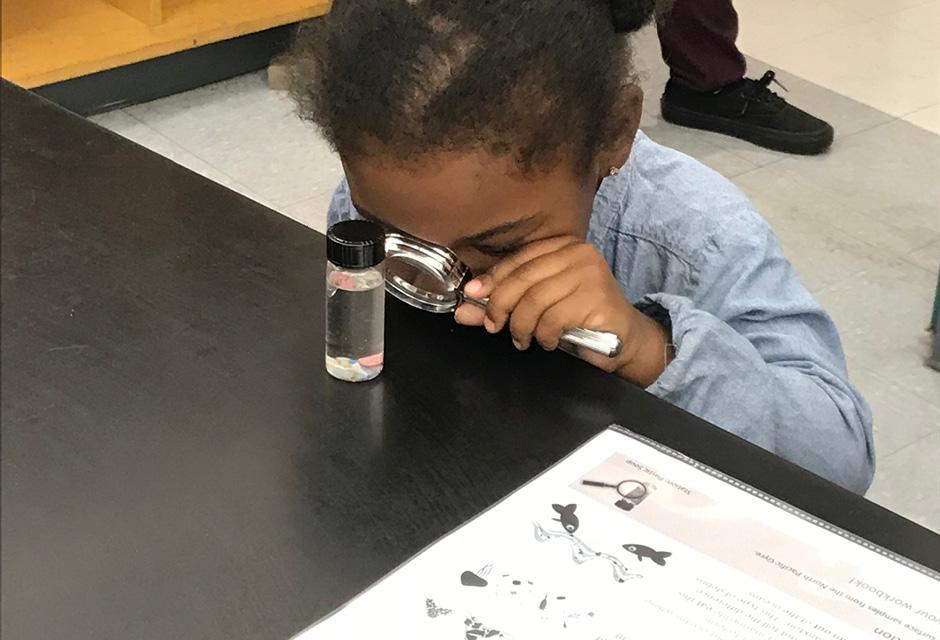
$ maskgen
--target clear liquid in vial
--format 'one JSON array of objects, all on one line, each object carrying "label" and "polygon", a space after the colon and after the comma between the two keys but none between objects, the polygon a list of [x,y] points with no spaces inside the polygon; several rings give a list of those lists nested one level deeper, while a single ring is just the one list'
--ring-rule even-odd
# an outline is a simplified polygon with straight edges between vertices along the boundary
[{"label": "clear liquid in vial", "polygon": [[359,382],[373,379],[382,371],[384,360],[384,310],[385,296],[382,266],[358,270],[345,270],[328,263],[327,283],[326,354],[326,367],[329,374],[344,381]]}]

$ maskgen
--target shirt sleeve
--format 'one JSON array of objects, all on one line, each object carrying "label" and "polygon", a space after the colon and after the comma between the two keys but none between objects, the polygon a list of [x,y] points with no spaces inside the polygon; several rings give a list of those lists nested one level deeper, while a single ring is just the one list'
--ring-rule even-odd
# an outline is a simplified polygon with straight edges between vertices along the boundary
[{"label": "shirt sleeve", "polygon": [[677,356],[648,391],[703,418],[855,492],[862,493],[870,486],[874,471],[871,410],[858,392],[849,384],[843,349],[833,322],[799,280],[767,224],[755,214],[743,217],[731,232],[727,227],[709,241],[686,296],[655,292],[637,303],[638,308],[649,313],[657,305],[667,313]]},{"label": "shirt sleeve", "polygon": [[352,203],[347,181],[344,176],[334,191],[328,210],[327,219],[327,223],[328,227],[338,222],[358,218],[358,213]]}]

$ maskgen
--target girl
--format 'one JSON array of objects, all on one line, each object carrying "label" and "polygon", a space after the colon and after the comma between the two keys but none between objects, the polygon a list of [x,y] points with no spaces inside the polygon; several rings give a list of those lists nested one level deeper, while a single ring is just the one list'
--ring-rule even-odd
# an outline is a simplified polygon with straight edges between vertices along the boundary
[{"label": "girl", "polygon": [[364,217],[454,250],[479,276],[467,285],[467,294],[492,300],[485,311],[464,304],[455,319],[496,334],[507,327],[517,348],[555,348],[564,329],[580,326],[617,332],[625,345],[619,358],[584,357],[592,363],[726,429],[859,493],[869,487],[873,472],[871,414],[865,402],[848,382],[843,353],[834,325],[797,278],[768,226],[732,183],[687,156],[653,142],[638,130],[643,94],[632,82],[628,34],[650,20],[656,0],[335,0],[331,14],[302,28],[293,47],[293,92],[302,117],[315,123],[341,156],[346,177],[334,195],[328,221]]}]

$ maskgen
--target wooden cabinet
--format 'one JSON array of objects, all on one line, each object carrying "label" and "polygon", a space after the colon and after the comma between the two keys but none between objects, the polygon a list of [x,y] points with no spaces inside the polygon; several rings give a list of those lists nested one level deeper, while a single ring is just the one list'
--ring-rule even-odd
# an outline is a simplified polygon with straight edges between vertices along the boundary
[{"label": "wooden cabinet", "polygon": [[207,44],[321,15],[329,10],[330,0],[2,0],[2,76],[20,85],[31,88]]}]

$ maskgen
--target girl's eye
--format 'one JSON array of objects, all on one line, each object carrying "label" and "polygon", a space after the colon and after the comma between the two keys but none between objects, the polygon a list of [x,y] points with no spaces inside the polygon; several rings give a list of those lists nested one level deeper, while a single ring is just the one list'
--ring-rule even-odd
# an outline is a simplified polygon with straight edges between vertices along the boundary
[{"label": "girl's eye", "polygon": [[492,257],[496,257],[500,258],[505,257],[516,252],[520,249],[520,245],[503,245],[501,246],[479,246],[473,247],[480,253]]}]

